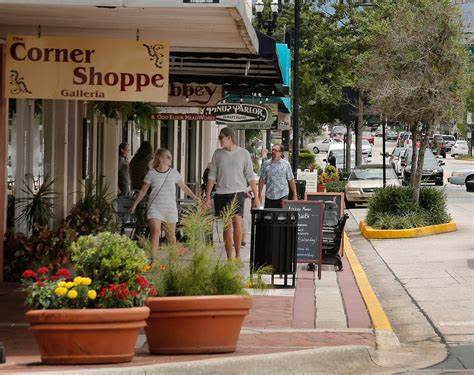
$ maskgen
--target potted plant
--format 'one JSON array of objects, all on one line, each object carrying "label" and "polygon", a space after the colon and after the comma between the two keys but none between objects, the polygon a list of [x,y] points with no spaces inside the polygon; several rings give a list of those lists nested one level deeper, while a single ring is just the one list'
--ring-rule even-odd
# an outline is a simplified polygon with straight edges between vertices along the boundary
[{"label": "potted plant", "polygon": [[339,181],[339,175],[336,168],[334,166],[328,165],[330,166],[327,166],[324,172],[319,174],[318,177],[318,189],[317,187],[318,192],[322,192],[326,191],[326,184],[332,182]]},{"label": "potted plant", "polygon": [[[162,246],[159,259],[154,259],[155,283],[159,296],[146,299],[146,304],[151,310],[145,329],[150,352],[156,354],[214,353],[235,352],[242,323],[252,305],[252,298],[245,293],[246,282],[242,274],[242,263],[238,260],[220,260],[215,256],[212,241],[208,240],[212,232],[212,217],[204,207],[198,206],[189,212],[182,222],[186,240],[185,244],[171,244]],[[224,227],[231,224],[235,204],[223,214]]]},{"label": "potted plant", "polygon": [[26,316],[39,347],[43,364],[78,364],[115,363],[131,361],[134,355],[136,339],[140,330],[145,327],[145,321],[149,314],[149,309],[143,305],[145,298],[157,292],[140,273],[147,269],[147,259],[143,250],[134,242],[125,236],[104,232],[94,236],[82,236],[71,245],[73,269],[76,275],[64,268],[52,275],[48,267],[42,267],[36,271],[26,270],[23,275],[27,296],[26,303],[32,309],[27,312]]}]

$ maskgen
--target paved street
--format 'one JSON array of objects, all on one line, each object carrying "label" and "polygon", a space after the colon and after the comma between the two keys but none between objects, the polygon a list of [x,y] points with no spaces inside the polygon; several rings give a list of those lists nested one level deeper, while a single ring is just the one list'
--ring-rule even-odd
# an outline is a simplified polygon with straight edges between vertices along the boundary
[{"label": "paved street", "polygon": [[[374,255],[380,257],[387,267],[387,277],[393,277],[403,288],[410,298],[412,303],[420,310],[442,341],[450,347],[450,351],[456,358],[450,358],[448,364],[443,364],[447,368],[474,368],[474,284],[474,258],[473,254],[474,244],[474,195],[465,191],[465,187],[448,184],[447,179],[453,170],[463,168],[469,165],[473,166],[474,162],[453,159],[448,155],[444,166],[446,183],[443,188],[446,192],[448,200],[448,210],[459,227],[457,232],[421,238],[388,240],[370,240],[371,250]],[[386,309],[397,333],[403,337],[403,330],[416,330],[417,326],[400,324],[404,319],[403,310]],[[348,210],[357,223],[365,217],[367,209],[363,206]],[[376,138],[372,163],[381,163],[381,138]],[[386,149],[391,151],[395,143],[389,142]],[[366,271],[370,277],[374,270],[367,266]],[[377,291],[382,297],[385,291],[379,286]]]}]

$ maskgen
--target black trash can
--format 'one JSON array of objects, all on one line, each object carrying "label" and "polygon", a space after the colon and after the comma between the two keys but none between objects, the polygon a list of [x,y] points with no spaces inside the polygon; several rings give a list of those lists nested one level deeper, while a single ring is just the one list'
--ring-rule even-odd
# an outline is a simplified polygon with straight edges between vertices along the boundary
[{"label": "black trash can", "polygon": [[[295,287],[296,267],[297,236],[298,212],[284,209],[252,209],[251,246],[250,260],[251,274],[260,267],[269,265],[272,266],[272,284],[276,287],[289,287],[288,282],[288,276],[292,277],[291,286]],[[283,284],[274,284],[274,275],[280,275],[283,279]]]},{"label": "black trash can", "polygon": [[298,200],[305,200],[306,182],[306,180],[295,180],[296,184],[297,194],[298,196]]}]

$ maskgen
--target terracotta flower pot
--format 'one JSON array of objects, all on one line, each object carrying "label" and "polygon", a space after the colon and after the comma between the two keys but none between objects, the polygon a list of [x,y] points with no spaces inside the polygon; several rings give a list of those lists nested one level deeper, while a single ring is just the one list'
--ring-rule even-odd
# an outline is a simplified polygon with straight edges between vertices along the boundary
[{"label": "terracotta flower pot", "polygon": [[149,315],[149,307],[137,307],[135,308],[100,309],[29,310],[25,315],[30,324],[30,328],[37,341],[41,355],[42,362],[49,364],[89,364],[130,362],[135,354],[135,345],[139,331],[146,325],[145,321]]},{"label": "terracotta flower pot", "polygon": [[216,353],[223,353],[235,351],[241,328],[244,319],[252,305],[252,298],[248,296],[231,295],[223,296],[163,297],[151,297],[145,302],[151,311],[147,323],[146,332],[149,349],[152,354]]}]

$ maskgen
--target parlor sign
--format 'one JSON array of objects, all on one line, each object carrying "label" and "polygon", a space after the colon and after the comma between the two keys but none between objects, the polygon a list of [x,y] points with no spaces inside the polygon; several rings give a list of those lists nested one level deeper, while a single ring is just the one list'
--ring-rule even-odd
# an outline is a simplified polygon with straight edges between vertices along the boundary
[{"label": "parlor sign", "polygon": [[258,105],[239,103],[228,103],[224,104],[219,104],[213,107],[208,107],[204,109],[204,114],[213,115],[216,117],[217,124],[230,126],[239,129],[270,129],[275,120],[275,116],[269,107]]},{"label": "parlor sign", "polygon": [[7,78],[6,83],[6,95],[10,98],[32,98],[55,99],[133,101],[166,102],[168,98],[169,58],[169,43],[161,41],[140,41],[93,38],[18,36],[8,35],[6,48],[7,52],[6,65]]}]

